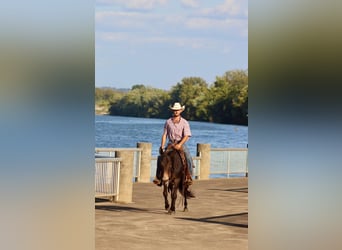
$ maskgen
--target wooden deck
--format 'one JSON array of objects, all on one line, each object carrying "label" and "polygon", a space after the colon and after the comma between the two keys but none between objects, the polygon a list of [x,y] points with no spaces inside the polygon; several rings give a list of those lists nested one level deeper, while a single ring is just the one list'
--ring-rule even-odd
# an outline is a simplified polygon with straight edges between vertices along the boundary
[{"label": "wooden deck", "polygon": [[169,216],[164,209],[164,203],[162,195],[162,188],[150,183],[133,183],[133,203],[126,204],[112,203],[106,200],[95,199],[95,234],[96,250],[123,249],[188,249],[227,249],[237,250],[248,249],[248,178],[230,178],[226,179],[195,180],[192,189],[197,197],[188,201],[188,212],[182,212],[181,202],[177,202],[176,213]]}]

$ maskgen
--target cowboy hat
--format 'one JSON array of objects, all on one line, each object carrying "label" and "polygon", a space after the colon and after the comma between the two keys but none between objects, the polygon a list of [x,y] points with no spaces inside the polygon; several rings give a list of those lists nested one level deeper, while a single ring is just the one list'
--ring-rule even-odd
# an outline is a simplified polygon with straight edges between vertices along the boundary
[{"label": "cowboy hat", "polygon": [[169,106],[170,109],[174,111],[177,110],[184,110],[185,109],[185,105],[181,106],[182,105],[178,102],[176,102],[172,105],[174,106]]}]

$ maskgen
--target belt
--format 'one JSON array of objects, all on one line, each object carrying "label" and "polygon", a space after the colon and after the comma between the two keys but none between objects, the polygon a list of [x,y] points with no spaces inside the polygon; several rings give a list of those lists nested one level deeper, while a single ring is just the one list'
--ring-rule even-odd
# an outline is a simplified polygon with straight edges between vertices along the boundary
[{"label": "belt", "polygon": [[181,140],[176,141],[178,140],[169,140],[169,144],[176,144],[174,143],[178,144]]}]

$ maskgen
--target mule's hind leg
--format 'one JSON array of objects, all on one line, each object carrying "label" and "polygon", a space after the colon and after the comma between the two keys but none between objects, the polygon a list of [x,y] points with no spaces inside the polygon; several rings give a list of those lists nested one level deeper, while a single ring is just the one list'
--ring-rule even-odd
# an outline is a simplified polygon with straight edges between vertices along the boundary
[{"label": "mule's hind leg", "polygon": [[188,206],[187,200],[188,194],[187,189],[188,191],[188,185],[184,185],[183,193],[184,201],[184,207],[183,212],[187,212],[188,211],[187,204]]},{"label": "mule's hind leg", "polygon": [[184,208],[183,212],[188,212],[187,203],[187,198],[185,193],[184,200]]}]

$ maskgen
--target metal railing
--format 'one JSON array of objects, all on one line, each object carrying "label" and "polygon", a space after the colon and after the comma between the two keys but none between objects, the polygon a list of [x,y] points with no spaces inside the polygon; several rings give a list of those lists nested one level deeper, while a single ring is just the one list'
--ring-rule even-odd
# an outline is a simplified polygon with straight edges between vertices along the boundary
[{"label": "metal railing", "polygon": [[[132,186],[130,182],[147,182],[152,181],[156,173],[157,163],[157,156],[153,156],[149,157],[149,148],[145,151],[141,148],[95,148],[95,198],[106,197],[113,201],[131,202]],[[248,177],[248,148],[219,148],[201,147],[196,157],[192,157],[195,168],[192,170],[194,179],[203,179],[239,177]]]},{"label": "metal railing", "polygon": [[121,158],[110,158],[100,157],[95,159],[95,198],[105,197],[109,197],[111,201],[117,201],[118,199],[119,190],[120,172],[120,164]]},{"label": "metal railing", "polygon": [[[222,178],[239,177],[243,177],[248,176],[248,148],[210,148],[210,174],[209,178]],[[192,157],[195,167],[193,170],[193,177],[198,180],[201,174],[200,170],[201,160],[201,155]],[[151,157],[151,181],[156,173],[157,161],[157,157]]]},{"label": "metal railing", "polygon": [[132,165],[133,163],[133,175],[134,181],[138,181],[140,176],[140,166],[141,155],[142,149],[138,148],[95,148],[95,156],[100,157],[117,157],[116,152],[123,151],[133,151],[134,155]]},{"label": "metal railing", "polygon": [[211,148],[210,153],[210,178],[220,177],[220,176],[229,178],[230,177],[237,177],[248,176],[248,148]]},{"label": "metal railing", "polygon": [[[248,148],[210,148],[210,174],[209,178],[226,178],[235,177],[248,176]],[[138,148],[95,148],[95,155],[97,164],[98,166],[101,161],[104,166],[106,160],[109,163],[114,161],[112,160],[118,161],[116,157],[116,152],[126,150],[133,151],[134,155],[132,164],[133,166],[133,182],[139,181],[140,177],[140,163],[141,159],[142,149]],[[195,167],[193,170],[193,177],[198,179],[201,174],[200,170],[201,168],[201,155],[192,157]],[[156,172],[157,162],[157,156],[151,156],[151,173],[150,171],[151,182],[154,177]],[[102,193],[108,193],[107,191]],[[119,166],[121,164],[118,162]]]}]

